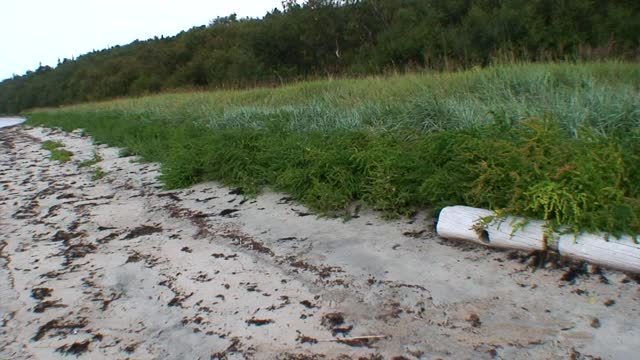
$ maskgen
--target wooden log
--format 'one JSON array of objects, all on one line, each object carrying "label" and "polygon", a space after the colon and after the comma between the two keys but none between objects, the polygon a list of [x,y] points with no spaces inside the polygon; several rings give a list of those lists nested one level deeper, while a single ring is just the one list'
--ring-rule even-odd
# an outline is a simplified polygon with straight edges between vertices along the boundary
[{"label": "wooden log", "polygon": [[497,219],[483,226],[481,219],[496,215],[494,211],[464,206],[445,207],[440,214],[437,226],[437,232],[442,237],[459,239],[471,241],[491,247],[523,250],[527,251],[538,250],[544,250],[546,247],[544,239],[544,223],[540,221],[528,221],[523,218],[514,217],[510,216],[502,219]]},{"label": "wooden log", "polygon": [[568,234],[560,236],[558,240],[558,252],[562,255],[625,271],[640,273],[640,247],[629,235],[618,239],[611,236],[607,242],[605,234],[581,234],[577,236]]},{"label": "wooden log", "polygon": [[526,250],[527,251],[544,249],[543,223],[538,221],[530,221],[526,223],[525,219],[514,217],[508,217],[501,219],[497,219],[483,225],[483,219],[497,215],[493,211],[463,206],[451,206],[443,209],[440,214],[437,226],[437,232],[441,237],[460,239],[474,242],[491,247]]},{"label": "wooden log", "polygon": [[528,251],[541,250],[546,250],[544,231],[544,222],[533,220],[528,220],[516,217],[506,217],[505,219],[497,220],[490,223],[484,231],[487,233],[487,238],[490,239],[490,243],[499,248],[516,249]]},{"label": "wooden log", "polygon": [[13,117],[0,117],[0,128],[6,127],[10,127],[18,125],[22,123],[26,120],[25,118]]},{"label": "wooden log", "polygon": [[436,228],[437,234],[444,238],[457,239],[470,241],[486,245],[486,243],[478,233],[476,229],[476,224],[484,217],[495,215],[495,213],[488,210],[463,206],[452,206],[443,208],[440,212]]},{"label": "wooden log", "polygon": [[628,236],[617,239],[613,237],[607,238],[606,234],[581,234],[576,236],[571,234],[565,235],[553,234],[547,247],[547,241],[544,235],[544,222],[531,220],[523,226],[517,225],[525,223],[523,218],[515,217],[507,217],[501,220],[496,220],[482,226],[482,219],[491,216],[496,216],[494,211],[463,206],[451,206],[443,209],[440,214],[437,226],[437,232],[441,237],[466,240],[492,247],[525,250],[525,251],[550,249],[558,251],[561,255],[625,271],[640,273],[640,245],[636,243],[632,237]]}]

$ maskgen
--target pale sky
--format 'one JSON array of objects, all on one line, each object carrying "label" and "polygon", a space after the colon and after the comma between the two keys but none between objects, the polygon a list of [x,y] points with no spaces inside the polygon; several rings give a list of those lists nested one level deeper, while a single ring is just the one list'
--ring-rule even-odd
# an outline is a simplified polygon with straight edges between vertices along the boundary
[{"label": "pale sky", "polygon": [[40,64],[55,67],[58,59],[76,57],[85,53],[117,45],[125,45],[137,39],[144,40],[157,36],[171,36],[195,26],[205,25],[218,16],[226,16],[236,12],[239,17],[261,17],[274,8],[281,8],[281,0],[23,0],[0,0],[0,81],[16,74],[23,75],[28,70],[35,70]]}]

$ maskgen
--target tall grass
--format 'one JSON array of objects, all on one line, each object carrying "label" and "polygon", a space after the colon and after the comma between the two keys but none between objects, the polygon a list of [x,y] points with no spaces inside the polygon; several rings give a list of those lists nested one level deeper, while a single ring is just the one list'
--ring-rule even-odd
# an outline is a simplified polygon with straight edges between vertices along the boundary
[{"label": "tall grass", "polygon": [[311,207],[324,212],[343,212],[354,200],[392,214],[406,214],[421,208],[458,204],[487,207],[510,213],[546,219],[553,229],[565,224],[570,231],[601,230],[617,234],[640,234],[640,65],[609,62],[580,64],[514,64],[456,73],[432,73],[305,82],[279,88],[261,88],[252,90],[170,94],[34,111],[28,114],[30,124],[87,130],[97,141],[109,143],[163,164],[163,180],[168,187],[181,187],[208,180],[218,180],[256,193],[265,186],[288,192]]}]

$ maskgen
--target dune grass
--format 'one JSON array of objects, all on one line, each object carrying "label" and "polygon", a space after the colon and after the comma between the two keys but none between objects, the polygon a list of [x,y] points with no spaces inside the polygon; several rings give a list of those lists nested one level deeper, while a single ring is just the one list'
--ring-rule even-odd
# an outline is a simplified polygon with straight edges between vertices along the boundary
[{"label": "dune grass", "polygon": [[64,149],[64,144],[54,141],[48,140],[42,143],[42,148],[50,151],[50,159],[56,161],[64,163],[70,161],[73,153],[69,151]]},{"label": "dune grass", "polygon": [[105,177],[108,174],[102,168],[98,167],[94,169],[92,173],[92,181],[96,181],[101,179]]},{"label": "dune grass", "polygon": [[94,151],[92,159],[86,160],[82,162],[77,166],[80,168],[89,167],[94,165],[102,161],[103,160],[99,153],[95,151]]},{"label": "dune grass", "polygon": [[73,153],[67,150],[63,149],[55,149],[51,150],[51,157],[50,155],[51,160],[58,161],[62,163],[65,163],[71,160],[71,158],[73,155]]},{"label": "dune grass", "polygon": [[572,231],[605,231],[614,234],[640,234],[640,64],[610,62],[579,64],[513,64],[456,73],[432,73],[304,82],[282,87],[235,91],[176,93],[32,111],[27,114],[30,124],[68,129],[84,128],[96,141],[126,148],[126,152],[140,155],[146,160],[163,163],[162,179],[168,188],[183,187],[202,181],[217,180],[255,194],[266,186],[289,193],[312,208],[325,213],[343,214],[354,201],[390,214],[408,214],[417,210],[455,204],[484,207],[547,220],[551,228]]},{"label": "dune grass", "polygon": [[51,151],[52,150],[64,147],[64,144],[54,141],[48,140],[42,143],[42,147],[43,149]]}]

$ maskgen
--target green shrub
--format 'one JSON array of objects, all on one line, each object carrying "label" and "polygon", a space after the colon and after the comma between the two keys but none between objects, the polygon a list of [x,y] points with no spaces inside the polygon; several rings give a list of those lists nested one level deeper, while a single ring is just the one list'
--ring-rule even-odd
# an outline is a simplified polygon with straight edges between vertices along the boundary
[{"label": "green shrub", "polygon": [[552,230],[566,231],[604,231],[614,234],[640,234],[640,103],[637,64],[606,63],[577,65],[557,64],[505,66],[452,74],[418,75],[303,83],[278,89],[163,95],[28,113],[29,124],[63,128],[68,131],[82,127],[97,141],[124,148],[130,154],[162,164],[162,180],[168,188],[184,187],[214,179],[256,195],[265,185],[290,194],[313,209],[326,214],[345,214],[353,202],[394,215],[405,215],[420,209],[462,204],[546,220]]}]

